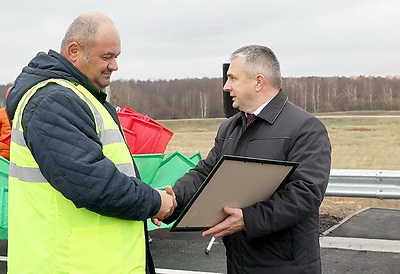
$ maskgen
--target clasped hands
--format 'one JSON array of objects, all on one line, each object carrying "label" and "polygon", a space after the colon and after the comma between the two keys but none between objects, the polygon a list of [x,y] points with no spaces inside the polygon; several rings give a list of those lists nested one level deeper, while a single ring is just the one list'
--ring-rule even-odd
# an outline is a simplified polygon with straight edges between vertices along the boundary
[{"label": "clasped hands", "polygon": [[151,218],[152,222],[157,226],[161,226],[161,221],[171,216],[177,206],[176,198],[171,186],[167,186],[165,190],[166,191],[156,190],[159,192],[161,199],[161,205],[159,210],[157,214]]}]

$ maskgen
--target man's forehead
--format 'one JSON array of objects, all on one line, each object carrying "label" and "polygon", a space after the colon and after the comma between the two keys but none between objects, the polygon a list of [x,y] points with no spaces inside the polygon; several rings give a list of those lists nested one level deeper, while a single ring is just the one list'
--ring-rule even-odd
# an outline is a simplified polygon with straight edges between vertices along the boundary
[{"label": "man's forehead", "polygon": [[121,43],[119,37],[120,36],[107,35],[103,36],[99,35],[93,41],[91,49],[99,54],[104,55],[119,55],[121,52]]},{"label": "man's forehead", "polygon": [[241,71],[243,71],[244,63],[244,59],[241,57],[237,57],[233,59],[232,59],[227,72],[227,75],[233,75],[239,73]]}]

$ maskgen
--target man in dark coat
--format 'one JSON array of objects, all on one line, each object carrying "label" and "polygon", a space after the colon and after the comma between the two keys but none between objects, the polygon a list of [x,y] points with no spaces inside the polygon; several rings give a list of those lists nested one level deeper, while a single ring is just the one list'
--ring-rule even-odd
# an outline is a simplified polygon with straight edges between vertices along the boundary
[{"label": "man in dark coat", "polygon": [[[220,158],[226,154],[278,160],[298,162],[299,166],[291,176],[283,182],[273,196],[269,199],[244,208],[223,208],[228,217],[224,221],[203,232],[203,236],[210,235],[221,237],[226,248],[228,273],[321,273],[319,238],[319,209],[328,183],[331,160],[331,147],[326,128],[318,119],[290,102],[281,87],[281,77],[279,63],[275,55],[269,48],[262,46],[246,46],[239,49],[232,54],[224,91],[229,92],[235,108],[239,108],[240,112],[227,120],[219,128],[215,142],[207,157],[194,168],[177,181],[173,189],[175,193],[178,206],[169,221],[177,217]],[[255,114],[255,118],[246,127],[246,117],[250,114]]]}]

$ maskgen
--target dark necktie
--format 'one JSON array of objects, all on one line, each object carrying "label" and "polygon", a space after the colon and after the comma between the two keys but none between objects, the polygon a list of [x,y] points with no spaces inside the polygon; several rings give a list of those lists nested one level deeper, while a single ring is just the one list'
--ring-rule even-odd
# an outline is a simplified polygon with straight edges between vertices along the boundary
[{"label": "dark necktie", "polygon": [[248,126],[252,120],[257,116],[253,114],[249,114],[248,112],[246,119],[246,125]]}]

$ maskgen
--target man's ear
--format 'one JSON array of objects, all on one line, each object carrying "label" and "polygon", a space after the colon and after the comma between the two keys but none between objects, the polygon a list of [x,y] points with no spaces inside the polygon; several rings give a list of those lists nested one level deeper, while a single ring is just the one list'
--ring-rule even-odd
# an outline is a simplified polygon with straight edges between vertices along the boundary
[{"label": "man's ear", "polygon": [[68,55],[66,56],[68,60],[72,63],[76,62],[82,49],[77,42],[71,42],[67,47],[66,54]]},{"label": "man's ear", "polygon": [[256,79],[256,90],[259,91],[265,86],[268,82],[264,75],[260,74],[257,74]]}]

